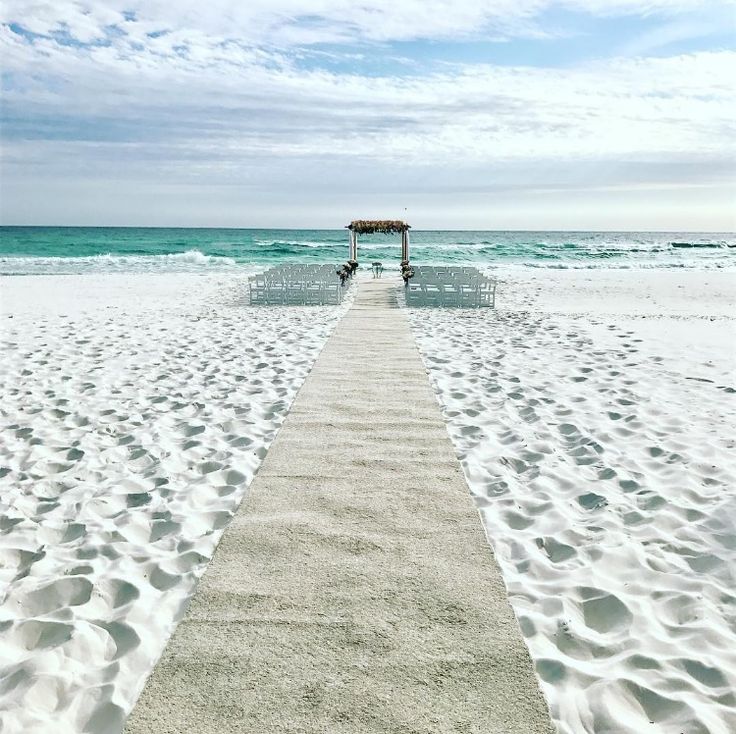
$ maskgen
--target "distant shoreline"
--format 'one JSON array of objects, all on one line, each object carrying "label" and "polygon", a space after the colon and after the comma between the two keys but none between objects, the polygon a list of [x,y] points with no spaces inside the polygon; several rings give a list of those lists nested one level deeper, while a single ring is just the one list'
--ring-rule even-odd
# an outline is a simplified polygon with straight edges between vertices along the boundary
[{"label": "distant shoreline", "polygon": [[[0,232],[4,229],[107,229],[111,230],[122,229],[130,230],[139,229],[151,230],[234,231],[273,231],[296,232],[304,231],[317,232],[343,232],[346,227],[252,227],[158,225],[92,225],[88,224],[70,225],[35,224],[0,224]],[[583,234],[587,233],[600,234],[672,234],[723,235],[736,236],[736,230],[645,229],[495,229],[473,228],[454,229],[436,228],[412,228],[412,233],[440,232],[448,233],[486,232],[496,234],[512,233],[517,234]]]}]

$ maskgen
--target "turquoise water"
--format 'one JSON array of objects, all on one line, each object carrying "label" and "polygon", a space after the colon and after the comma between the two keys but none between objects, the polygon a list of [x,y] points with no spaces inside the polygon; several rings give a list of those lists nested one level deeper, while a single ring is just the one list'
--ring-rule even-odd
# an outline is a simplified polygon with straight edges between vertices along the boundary
[{"label": "turquoise water", "polygon": [[[145,228],[0,227],[0,275],[55,274],[94,272],[206,272],[249,270],[281,262],[340,262],[347,259],[347,230],[201,229]],[[733,233],[573,232],[413,231],[411,235],[411,259],[417,263],[465,263],[488,267],[518,266],[544,268],[600,268],[663,267],[720,268],[736,266],[736,237]],[[388,266],[400,259],[399,237],[371,236],[359,240],[359,258],[364,265],[378,259]]]}]

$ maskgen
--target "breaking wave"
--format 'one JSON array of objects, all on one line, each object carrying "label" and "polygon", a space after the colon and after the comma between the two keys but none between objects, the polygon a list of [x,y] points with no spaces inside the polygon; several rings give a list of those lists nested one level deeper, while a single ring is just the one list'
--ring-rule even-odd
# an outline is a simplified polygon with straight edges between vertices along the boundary
[{"label": "breaking wave", "polygon": [[682,248],[686,249],[691,248],[722,248],[728,246],[730,247],[734,245],[728,245],[724,242],[671,242],[670,245],[674,248]]},{"label": "breaking wave", "polygon": [[[254,230],[118,228],[28,228],[0,227],[0,275],[102,273],[178,273],[248,272],[287,262],[341,262],[348,256],[347,234],[340,230]],[[736,268],[736,236],[732,233],[658,232],[551,232],[427,231],[411,231],[411,258],[418,263],[475,265],[484,268],[640,268],[686,268],[705,269]],[[359,238],[358,254],[360,261],[380,260],[387,266],[398,265],[400,249],[397,237],[379,235]]]},{"label": "breaking wave", "polygon": [[238,263],[232,258],[205,254],[198,250],[194,249],[185,252],[156,255],[116,255],[111,253],[80,257],[44,257],[10,256],[0,257],[0,275],[26,275],[98,273],[133,273],[180,272],[185,273],[229,271],[238,268]]}]

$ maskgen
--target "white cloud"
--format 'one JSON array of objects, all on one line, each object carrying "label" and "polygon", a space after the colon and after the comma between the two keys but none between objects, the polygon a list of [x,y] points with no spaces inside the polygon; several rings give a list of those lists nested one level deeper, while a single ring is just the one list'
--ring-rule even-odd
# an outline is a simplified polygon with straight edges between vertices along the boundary
[{"label": "white cloud", "polygon": [[[422,39],[443,39],[492,33],[536,36],[545,32],[536,22],[539,15],[550,8],[563,8],[601,16],[660,14],[668,17],[685,11],[734,5],[734,0],[533,0],[363,0],[359,4],[349,0],[250,0],[243,2],[228,0],[179,0],[175,3],[165,0],[59,0],[52,2],[34,2],[26,0],[5,0],[0,11],[0,22],[20,24],[34,33],[49,34],[65,28],[78,41],[89,42],[105,37],[105,28],[116,24],[138,41],[146,41],[146,33],[164,30],[191,31],[213,38],[237,38],[257,45],[347,42],[361,39],[379,41]],[[135,22],[128,20],[130,12],[135,14]]]},{"label": "white cloud", "polygon": [[[345,44],[346,57],[334,51],[338,62],[355,53],[354,41],[460,37],[485,32],[528,35],[543,33],[538,17],[553,4],[547,0],[479,2],[475,0],[365,0],[358,7],[350,0],[254,0],[244,3],[78,1],[31,2],[5,1],[0,18],[41,36],[31,42],[7,26],[0,28],[0,52],[6,77],[3,106],[12,123],[4,125],[4,183],[58,176],[81,179],[180,180],[191,184],[252,186],[256,180],[275,190],[318,178],[343,182],[347,166],[380,183],[397,174],[405,186],[423,187],[432,165],[440,189],[449,173],[482,186],[490,179],[547,177],[553,187],[598,175],[597,185],[626,185],[625,165],[638,164],[635,185],[650,185],[640,179],[648,166],[659,187],[669,182],[657,178],[669,163],[689,177],[699,160],[721,186],[724,162],[736,158],[734,77],[736,73],[736,52],[713,51],[662,58],[611,59],[568,69],[472,64],[443,66],[441,72],[404,68],[401,74],[366,75],[306,68],[292,46],[319,39]],[[711,4],[702,1],[567,0],[563,6],[596,14],[662,14],[671,29],[665,40],[684,32],[676,14]]]},{"label": "white cloud", "polygon": [[[274,155],[363,155],[368,157],[467,161],[633,155],[712,154],[733,152],[734,93],[731,82],[736,71],[736,53],[723,51],[660,59],[610,60],[581,68],[551,69],[474,65],[458,66],[428,76],[374,77],[300,69],[286,55],[254,49],[235,42],[214,44],[203,35],[172,33],[133,53],[125,43],[89,48],[63,47],[46,38],[31,44],[6,29],[0,38],[8,70],[18,72],[22,82],[5,92],[6,103],[12,108],[58,115],[61,135],[64,120],[86,118],[91,125],[112,126],[124,141],[157,137],[157,130],[175,143],[182,142],[211,154],[210,147],[226,148],[231,155],[268,152]],[[171,49],[186,41],[188,51],[182,56]]]}]

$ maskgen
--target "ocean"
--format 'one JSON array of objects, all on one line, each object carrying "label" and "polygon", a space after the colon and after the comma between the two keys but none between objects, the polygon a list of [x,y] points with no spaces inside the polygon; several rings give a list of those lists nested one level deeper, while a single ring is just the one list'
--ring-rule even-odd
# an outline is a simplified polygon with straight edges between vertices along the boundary
[{"label": "ocean", "polygon": [[[113,227],[5,227],[0,227],[0,275],[63,274],[118,272],[189,272],[254,271],[280,262],[343,262],[348,256],[347,230],[137,228]],[[582,268],[728,268],[736,265],[736,233],[632,232],[411,231],[411,261],[418,263],[464,263],[481,267]],[[366,264],[379,259],[387,267],[401,258],[398,236],[368,236],[359,240],[359,258]]]}]

